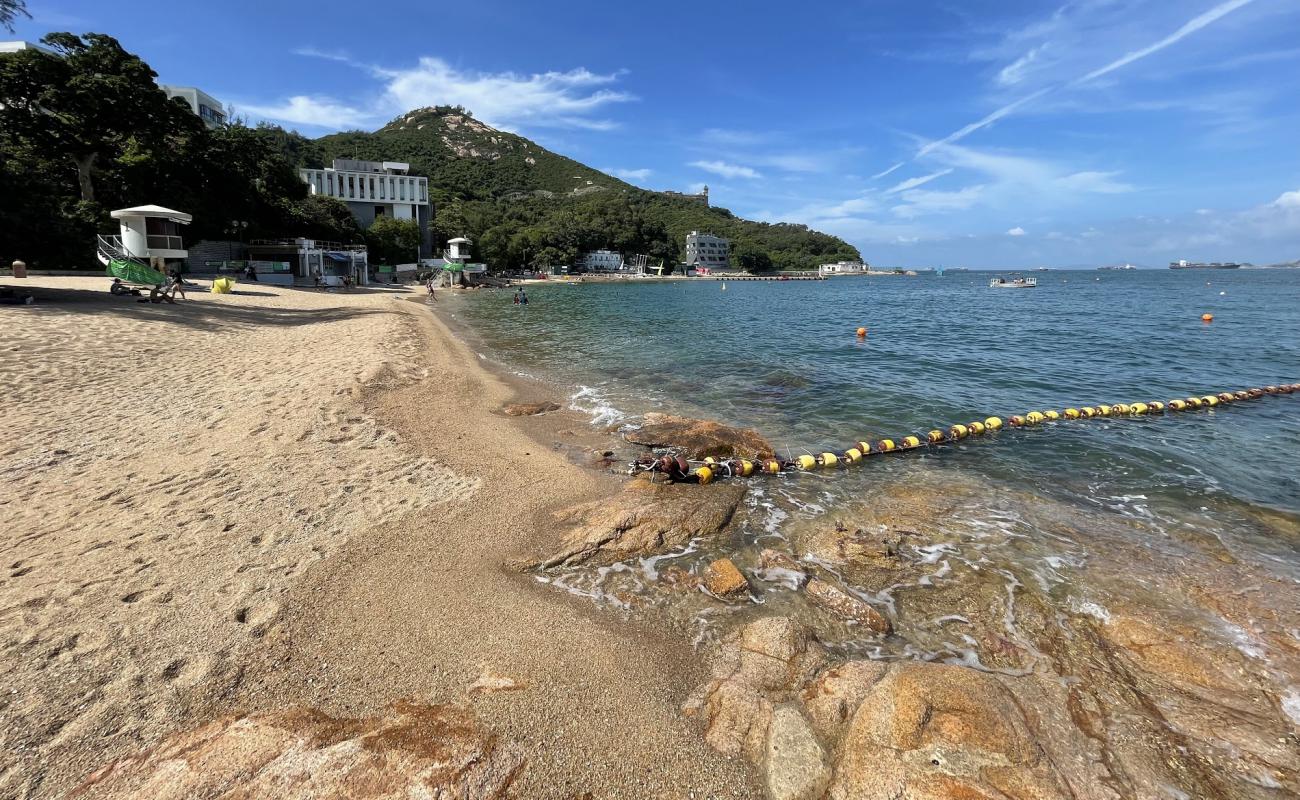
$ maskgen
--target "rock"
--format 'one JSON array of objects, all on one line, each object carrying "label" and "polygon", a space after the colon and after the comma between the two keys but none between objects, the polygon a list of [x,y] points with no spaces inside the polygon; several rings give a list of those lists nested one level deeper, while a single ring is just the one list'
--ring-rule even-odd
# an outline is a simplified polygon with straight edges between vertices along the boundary
[{"label": "rock", "polygon": [[556,552],[538,562],[543,567],[589,563],[606,564],[681,547],[696,537],[713,537],[728,526],[746,490],[739,483],[719,484],[703,492],[695,485],[654,483],[644,474],[625,483],[623,491],[612,497],[573,506],[556,514],[557,522],[570,526]]},{"label": "rock", "polygon": [[560,410],[561,406],[553,402],[535,402],[533,403],[519,403],[507,405],[503,408],[503,413],[509,416],[530,416],[542,414]]},{"label": "rock", "polygon": [[827,764],[826,753],[806,720],[797,708],[788,705],[777,708],[773,713],[768,730],[764,766],[765,784],[771,800],[816,800],[821,797],[831,779],[831,772]]},{"label": "rock", "polygon": [[668,447],[680,449],[687,458],[698,459],[710,456],[717,458],[771,458],[774,453],[772,446],[755,430],[737,428],[710,421],[656,413],[646,414],[641,428],[624,434],[626,441],[650,447]]},{"label": "rock", "polygon": [[712,562],[705,569],[703,575],[703,585],[711,593],[722,598],[736,598],[748,592],[749,584],[745,577],[730,559],[724,558]]},{"label": "rock", "polygon": [[758,689],[766,691],[786,692],[803,685],[825,663],[825,649],[808,634],[808,630],[787,617],[768,617],[756,621],[743,628],[738,638],[725,641],[723,646],[737,649],[733,662],[735,677]]},{"label": "rock", "polygon": [[483,673],[467,688],[467,693],[471,695],[481,693],[518,691],[526,688],[527,684],[506,676],[499,675],[489,668],[484,668]]},{"label": "rock", "polygon": [[1023,711],[1005,687],[993,676],[967,667],[916,662],[898,662],[867,693],[849,723],[837,750],[839,756],[828,797],[879,800],[906,796],[918,800],[949,800],[953,798],[1015,798],[1019,800],[1042,800],[1065,797],[1056,774],[1036,744]]},{"label": "rock", "polygon": [[708,685],[703,694],[703,699],[687,703],[684,712],[688,717],[703,713],[705,726],[704,738],[709,745],[719,752],[732,757],[740,756],[754,764],[761,763],[773,710],[772,703],[753,687],[737,680],[720,680]]},{"label": "rock", "polygon": [[274,797],[278,800],[307,800],[322,797],[423,797],[496,798],[505,796],[526,763],[521,749],[484,731],[468,711],[451,707],[398,703],[384,715],[360,719],[337,719],[313,710],[292,710],[244,717],[228,716],[187,732],[174,734],[152,748],[113,763],[93,773],[68,796],[81,799]]},{"label": "rock", "polygon": [[827,742],[836,742],[863,699],[887,672],[888,666],[885,662],[860,660],[847,662],[819,674],[815,680],[801,692],[802,702],[816,732]]},{"label": "rock", "polygon": [[865,602],[852,596],[830,583],[819,578],[812,578],[803,588],[807,597],[818,605],[846,619],[860,623],[878,633],[888,633],[893,629],[889,620]]},{"label": "rock", "polygon": [[697,590],[703,586],[703,580],[680,566],[670,566],[659,570],[658,576],[660,581],[671,588],[692,591]]},{"label": "rock", "polygon": [[770,549],[763,549],[760,554],[761,573],[759,577],[765,580],[786,585],[790,588],[796,590],[802,587],[808,578],[807,572],[796,560],[784,553]]}]

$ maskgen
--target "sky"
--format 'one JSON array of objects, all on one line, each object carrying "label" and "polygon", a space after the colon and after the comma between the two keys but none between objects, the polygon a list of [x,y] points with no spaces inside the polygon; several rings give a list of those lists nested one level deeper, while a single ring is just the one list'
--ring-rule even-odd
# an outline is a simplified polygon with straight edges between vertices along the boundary
[{"label": "sky", "polygon": [[315,1],[105,3],[101,0],[27,0],[32,19],[20,21],[12,38],[35,40],[49,31],[107,32],[151,64],[163,82],[199,86],[251,121],[270,120],[314,137],[340,129],[374,129],[411,108],[463,104],[479,119],[648,189],[690,191],[707,184],[712,202],[746,218],[801,223],[845,238],[880,266],[1061,267],[1128,263],[1161,268],[1172,260],[1236,260],[1262,264],[1300,259],[1300,0],[1077,0],[772,2],[440,2],[367,4]]}]

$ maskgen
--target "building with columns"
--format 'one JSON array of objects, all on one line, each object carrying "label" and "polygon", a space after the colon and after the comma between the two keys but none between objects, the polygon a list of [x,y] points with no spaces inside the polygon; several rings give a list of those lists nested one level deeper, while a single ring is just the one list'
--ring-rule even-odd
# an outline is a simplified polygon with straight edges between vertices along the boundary
[{"label": "building with columns", "polygon": [[430,257],[432,252],[429,224],[432,212],[426,177],[409,175],[409,163],[397,162],[336,159],[328,169],[299,169],[300,178],[307,184],[311,193],[336,198],[346,204],[361,228],[366,229],[379,217],[388,216],[416,221],[421,231],[421,257]]}]

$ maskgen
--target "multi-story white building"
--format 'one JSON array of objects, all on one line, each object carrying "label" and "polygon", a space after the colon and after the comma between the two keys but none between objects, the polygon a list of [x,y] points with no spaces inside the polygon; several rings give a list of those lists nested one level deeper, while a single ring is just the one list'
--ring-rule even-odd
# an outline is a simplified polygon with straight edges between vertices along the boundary
[{"label": "multi-story white building", "polygon": [[203,120],[208,127],[215,128],[225,124],[227,120],[223,105],[220,101],[203,91],[195,87],[190,87],[160,84],[159,87],[171,98],[181,98],[190,106],[191,110]]},{"label": "multi-story white building", "polygon": [[417,221],[421,231],[421,257],[432,256],[428,227],[431,214],[427,177],[409,175],[409,163],[335,159],[329,169],[299,169],[300,178],[308,184],[311,193],[335,198],[344,201],[362,229],[368,228],[376,218],[384,216]]},{"label": "multi-story white building", "polygon": [[693,267],[706,267],[714,269],[726,269],[730,267],[730,243],[728,239],[710,234],[693,231],[686,236],[686,265]]},{"label": "multi-story white building", "polygon": [[621,253],[607,250],[598,250],[585,253],[580,260],[580,265],[593,272],[618,272],[624,270],[624,260]]}]

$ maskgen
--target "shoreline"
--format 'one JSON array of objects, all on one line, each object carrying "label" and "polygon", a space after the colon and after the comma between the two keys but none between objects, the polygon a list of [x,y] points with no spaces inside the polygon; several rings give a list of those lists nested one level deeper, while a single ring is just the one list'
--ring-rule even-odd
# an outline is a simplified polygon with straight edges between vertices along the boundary
[{"label": "shoreline", "polygon": [[[753,775],[743,764],[712,751],[678,709],[708,668],[679,637],[612,616],[533,580],[519,565],[558,540],[552,509],[615,492],[620,481],[574,464],[552,440],[574,420],[561,414],[511,419],[498,411],[522,391],[493,373],[429,309],[410,307],[393,292],[335,295],[265,287],[219,296],[196,292],[174,306],[131,303],[108,295],[105,278],[41,278],[13,282],[39,295],[37,304],[4,309],[14,331],[5,393],[19,435],[2,455],[14,502],[0,505],[9,534],[0,600],[3,665],[14,690],[0,707],[7,757],[0,766],[0,794],[34,798],[59,797],[100,766],[226,714],[307,706],[347,719],[380,711],[399,698],[470,709],[488,735],[521,747],[528,765],[513,784],[520,796],[757,797]],[[484,672],[510,677],[526,687],[517,691],[469,693]],[[77,423],[91,407],[109,412],[89,428]]]}]

